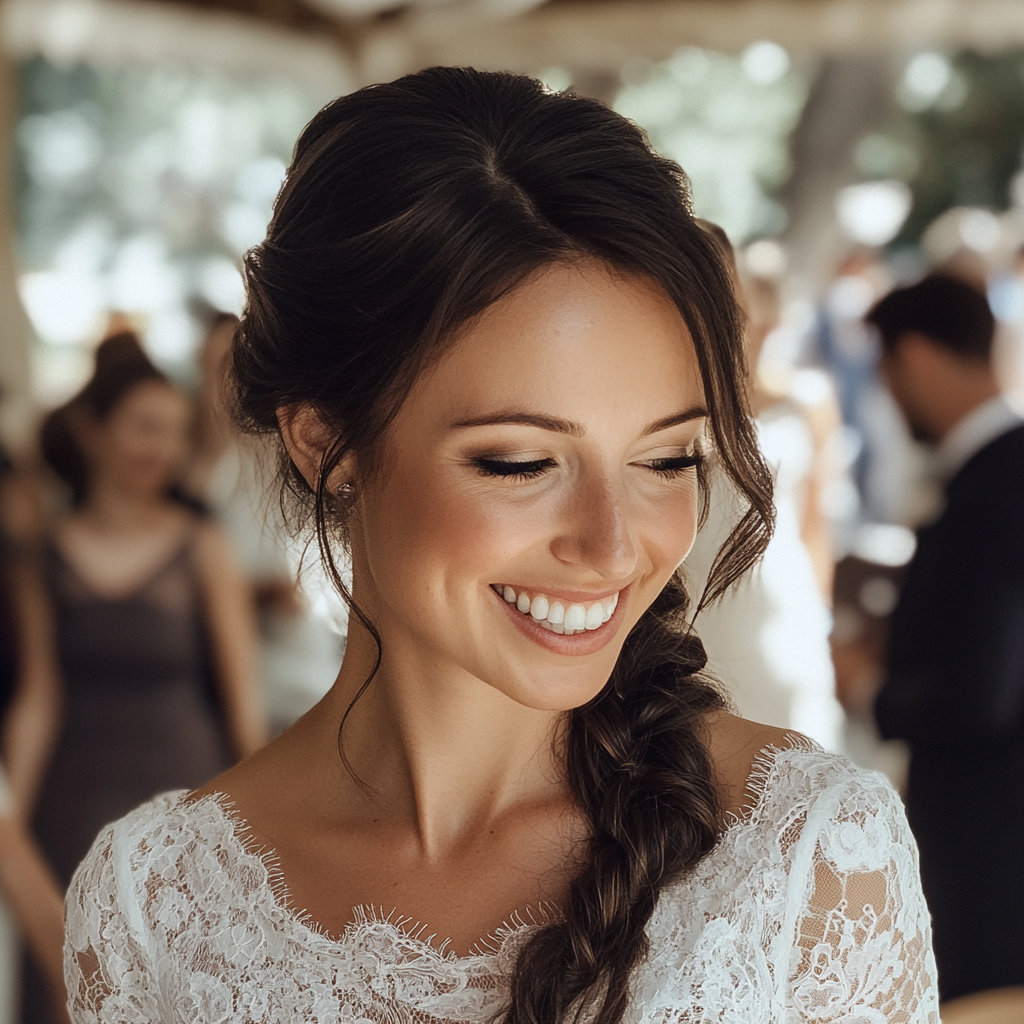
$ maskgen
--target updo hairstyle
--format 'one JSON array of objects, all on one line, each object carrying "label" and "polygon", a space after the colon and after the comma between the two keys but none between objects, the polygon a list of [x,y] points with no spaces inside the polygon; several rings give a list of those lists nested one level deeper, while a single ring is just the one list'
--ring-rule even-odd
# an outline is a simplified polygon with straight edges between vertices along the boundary
[{"label": "updo hairstyle", "polygon": [[[466,322],[544,266],[592,259],[657,282],[677,306],[695,344],[718,461],[749,506],[715,562],[701,603],[716,599],[758,558],[768,540],[773,518],[770,475],[759,453],[746,403],[741,318],[722,253],[691,216],[687,179],[678,165],[653,153],[642,130],[594,99],[550,91],[531,78],[454,68],[434,68],[334,100],[311,121],[300,137],[265,240],[245,259],[248,303],[232,352],[238,415],[249,431],[276,434],[278,409],[298,402],[310,405],[334,434],[312,490],[285,455],[288,488],[312,517],[324,562],[354,613],[379,644],[379,635],[349,595],[335,565],[334,546],[345,538],[343,509],[326,488],[327,477],[347,454],[356,453],[361,472],[373,473],[391,421],[420,373],[438,360]],[[566,715],[564,746],[567,783],[592,826],[589,853],[558,919],[537,930],[518,955],[504,1024],[569,1024],[585,1009],[597,1024],[619,1024],[628,1005],[631,973],[647,953],[646,927],[661,892],[713,848],[724,818],[702,725],[708,712],[725,706],[719,693],[700,673],[706,661],[700,642],[686,626],[687,594],[676,575],[630,633],[611,678],[598,698]]]}]

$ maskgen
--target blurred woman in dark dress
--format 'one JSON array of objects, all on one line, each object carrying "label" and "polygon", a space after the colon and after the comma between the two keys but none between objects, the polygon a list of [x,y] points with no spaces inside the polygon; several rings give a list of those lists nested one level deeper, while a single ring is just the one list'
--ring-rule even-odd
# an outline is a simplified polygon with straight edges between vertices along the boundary
[{"label": "blurred woman in dark dress", "polygon": [[[191,413],[187,401],[152,364],[133,335],[124,334],[105,340],[97,351],[95,374],[80,394],[43,423],[42,448],[48,462],[73,490],[73,510],[56,525],[45,551],[44,571],[55,621],[62,708],[45,729],[35,726],[36,747],[23,753],[17,772],[22,801],[39,789],[34,818],[35,834],[64,886],[102,827],[160,791],[195,787],[262,745],[266,727],[257,695],[254,618],[250,595],[219,530],[169,494],[186,458]],[[36,998],[28,987],[23,1020],[42,1020]],[[213,674],[215,700],[206,681]]]}]

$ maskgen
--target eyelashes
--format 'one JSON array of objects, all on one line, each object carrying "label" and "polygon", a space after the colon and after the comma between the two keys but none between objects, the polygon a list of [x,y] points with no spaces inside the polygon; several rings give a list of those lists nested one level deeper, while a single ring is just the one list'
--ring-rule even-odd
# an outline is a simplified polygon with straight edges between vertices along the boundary
[{"label": "eyelashes", "polygon": [[545,470],[555,466],[555,460],[550,458],[527,461],[517,461],[494,459],[479,458],[472,460],[482,475],[503,478],[514,480],[527,480],[541,476]]},{"label": "eyelashes", "polygon": [[700,465],[704,462],[705,458],[701,453],[695,452],[681,456],[670,458],[657,459],[642,464],[663,476],[674,477]]},{"label": "eyelashes", "polygon": [[[482,476],[503,478],[513,481],[524,481],[535,479],[557,464],[553,458],[524,461],[482,458],[474,458],[473,462]],[[665,478],[674,478],[704,462],[704,455],[695,452],[671,458],[661,458],[638,464]]]}]

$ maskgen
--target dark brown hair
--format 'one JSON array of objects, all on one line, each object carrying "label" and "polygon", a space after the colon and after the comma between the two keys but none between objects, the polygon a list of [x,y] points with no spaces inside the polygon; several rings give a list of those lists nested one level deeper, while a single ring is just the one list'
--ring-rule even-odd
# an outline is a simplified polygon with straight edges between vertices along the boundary
[{"label": "dark brown hair", "polygon": [[49,466],[71,487],[73,504],[80,505],[87,497],[91,469],[78,437],[82,419],[102,422],[134,387],[146,381],[154,381],[169,384],[169,379],[150,361],[135,333],[123,332],[104,339],[96,349],[93,375],[81,391],[67,403],[51,411],[44,419],[40,429],[40,445],[42,454]]},{"label": "dark brown hair", "polygon": [[879,301],[867,314],[866,320],[878,330],[884,350],[893,351],[902,335],[912,331],[924,335],[961,358],[985,361],[989,360],[995,333],[995,320],[986,296],[975,287],[957,278],[941,274],[933,274],[912,285],[895,289]]},{"label": "dark brown hair", "polygon": [[[313,493],[291,465],[289,487],[309,502],[326,565],[350,603],[330,550],[342,515],[324,486],[330,472],[348,452],[370,456],[415,380],[470,318],[545,265],[588,258],[654,280],[673,299],[695,342],[718,459],[750,506],[716,560],[703,600],[713,600],[744,572],[763,551],[773,520],[770,477],[757,449],[746,405],[740,319],[727,270],[717,246],[690,216],[687,179],[677,165],[653,153],[641,129],[594,100],[550,91],[527,77],[435,67],[334,101],[315,117],[300,138],[265,241],[246,258],[248,302],[233,353],[239,415],[250,430],[275,432],[277,409],[292,403],[309,403],[335,432]],[[598,698],[566,715],[566,780],[593,828],[589,857],[574,881],[561,917],[538,931],[520,953],[504,1018],[507,1024],[562,1024],[589,1010],[598,1024],[619,1024],[628,1003],[630,976],[647,952],[646,927],[661,891],[712,849],[721,825],[721,807],[702,733],[703,718],[724,701],[700,675],[704,650],[683,619],[688,597],[675,577],[627,638],[611,679]],[[379,644],[379,635],[359,608],[352,610]]]}]

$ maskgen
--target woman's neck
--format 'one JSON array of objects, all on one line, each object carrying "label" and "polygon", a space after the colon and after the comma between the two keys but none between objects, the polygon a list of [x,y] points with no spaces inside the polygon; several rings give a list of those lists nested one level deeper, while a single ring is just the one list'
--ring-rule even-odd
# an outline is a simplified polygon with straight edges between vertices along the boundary
[{"label": "woman's neck", "polygon": [[[439,856],[471,837],[504,814],[529,805],[569,802],[568,792],[556,752],[564,713],[526,708],[458,668],[404,658],[399,645],[385,641],[385,659],[378,674],[349,714],[343,733],[345,754],[357,776],[368,787],[375,817],[381,814],[416,830],[425,857]],[[377,649],[366,631],[353,616],[344,664],[330,699],[332,720],[337,722],[372,669]]]},{"label": "woman's neck", "polygon": [[149,529],[163,522],[167,518],[168,506],[166,498],[161,494],[134,492],[100,480],[94,481],[87,498],[77,512],[77,519],[102,532],[129,532]]},{"label": "woman's neck", "polygon": [[238,439],[238,435],[230,420],[219,403],[208,397],[202,404],[195,434],[196,442],[194,450],[192,475],[201,478],[200,483],[204,487],[215,464]]}]

